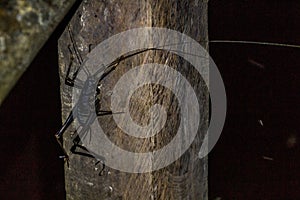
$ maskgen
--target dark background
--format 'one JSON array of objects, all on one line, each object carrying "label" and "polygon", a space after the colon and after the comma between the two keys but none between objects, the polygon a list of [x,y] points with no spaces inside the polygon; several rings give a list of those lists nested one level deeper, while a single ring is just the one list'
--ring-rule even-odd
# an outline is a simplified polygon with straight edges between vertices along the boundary
[{"label": "dark background", "polygon": [[[300,199],[300,164],[299,129],[300,109],[298,105],[299,98],[300,48],[292,48],[245,44],[232,44],[210,43],[210,54],[221,72],[227,92],[228,108],[226,123],[219,141],[209,156],[209,188],[210,200],[219,197],[226,199]],[[0,153],[1,162],[0,169],[0,199],[64,199],[63,161],[58,159],[61,152],[53,136],[61,125],[57,48],[57,40],[79,4],[77,3],[52,35],[0,108],[0,134],[1,138]],[[209,34],[210,40],[226,39],[231,40],[245,40],[296,44],[300,44],[300,3],[296,1],[281,2],[263,1],[241,1],[232,2],[215,0],[209,2]],[[259,123],[259,119],[263,122],[263,126]]]}]

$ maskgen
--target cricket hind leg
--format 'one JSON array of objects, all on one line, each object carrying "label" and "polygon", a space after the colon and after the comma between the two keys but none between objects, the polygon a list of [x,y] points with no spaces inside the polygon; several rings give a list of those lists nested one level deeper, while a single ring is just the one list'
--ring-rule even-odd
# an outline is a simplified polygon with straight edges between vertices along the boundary
[{"label": "cricket hind leg", "polygon": [[[81,140],[78,134],[73,140],[73,144],[70,150],[73,154],[75,154],[88,157],[93,158],[94,158],[94,156],[90,154],[87,148],[80,144],[81,142]],[[82,150],[84,151],[78,151],[77,148],[81,149]]]},{"label": "cricket hind leg", "polygon": [[[78,155],[93,158],[95,158],[96,157],[91,154],[90,154],[87,148],[80,144],[81,140],[78,134],[74,139],[73,142],[73,144],[70,150],[72,153]],[[102,164],[102,168],[99,173],[98,175],[100,176],[104,175],[105,168],[106,166],[104,160],[105,160],[104,157],[98,158],[100,156],[97,156],[97,163],[96,161],[95,166],[99,164],[100,163]],[[78,147],[80,149],[84,151],[81,151],[77,150]]]},{"label": "cricket hind leg", "polygon": [[[65,84],[69,86],[78,88],[82,88],[83,84],[83,81],[77,79],[75,85],[75,79],[76,79],[80,69],[81,64],[80,63],[82,62],[78,61],[80,65],[76,70],[75,68],[75,72],[71,75],[71,68],[73,68],[74,56],[74,54],[72,50],[71,49],[71,45],[68,45],[69,52],[71,56],[70,61],[66,74],[65,80]],[[76,51],[75,49],[74,51]]]},{"label": "cricket hind leg", "polygon": [[[65,84],[70,86],[73,87],[82,88],[84,82],[77,79],[76,78],[80,70],[82,68],[83,60],[82,56],[81,55],[78,50],[78,47],[72,33],[70,25],[69,24],[68,29],[69,37],[71,41],[71,44],[68,45],[68,49],[70,54],[70,62],[65,79]],[[70,76],[71,68],[76,57],[77,62],[79,65],[75,71],[72,76]],[[89,76],[90,75],[88,71],[83,67],[84,72]],[[77,82],[80,85],[76,85]],[[76,80],[76,84],[75,82],[75,78]]]},{"label": "cricket hind leg", "polygon": [[[94,158],[94,156],[93,155],[89,153],[88,149],[83,145],[82,141],[85,141],[85,139],[89,134],[89,141],[91,141],[91,131],[90,127],[86,126],[83,126],[81,130],[80,129],[79,133],[77,129],[77,134],[75,138],[73,140],[73,144],[70,150],[72,153],[80,155]],[[84,151],[85,152],[80,151],[76,151],[77,147]]]},{"label": "cricket hind leg", "polygon": [[95,105],[96,115],[99,116],[103,116],[117,114],[121,114],[125,112],[116,112],[114,113],[110,110],[101,110],[100,107],[100,100],[97,98],[95,101]]}]

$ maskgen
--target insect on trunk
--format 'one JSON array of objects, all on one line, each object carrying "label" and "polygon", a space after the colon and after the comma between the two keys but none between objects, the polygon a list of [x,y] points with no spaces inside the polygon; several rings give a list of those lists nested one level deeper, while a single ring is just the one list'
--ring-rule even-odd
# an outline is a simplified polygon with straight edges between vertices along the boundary
[{"label": "insect on trunk", "polygon": [[[188,80],[197,94],[199,102],[202,106],[202,116],[197,135],[188,150],[176,161],[161,169],[145,173],[129,173],[114,169],[109,166],[106,167],[102,176],[97,176],[102,167],[98,165],[99,160],[90,157],[69,153],[74,143],[74,139],[78,133],[75,126],[71,125],[63,135],[64,148],[69,155],[69,168],[65,166],[65,183],[67,199],[198,199],[207,199],[207,159],[198,159],[198,152],[208,125],[208,90],[200,74],[186,61],[173,53],[153,48],[138,53],[115,62],[116,68],[101,80],[93,92],[99,100],[95,100],[95,110],[110,111],[111,98],[112,90],[122,76],[130,70],[138,66],[149,63],[165,64],[178,71]],[[133,28],[146,27],[161,27],[175,30],[185,34],[198,41],[208,41],[207,26],[207,1],[180,1],[172,0],[156,2],[157,1],[100,1],[93,0],[82,3],[59,41],[59,56],[61,85],[62,115],[65,120],[74,107],[72,103],[72,87],[64,83],[68,72],[70,79],[77,76],[76,70],[86,58],[87,54],[101,42],[114,35]],[[123,132],[116,124],[112,115],[100,116],[96,117],[106,136],[117,146],[128,151],[142,153],[161,149],[170,142],[175,135],[181,120],[179,114],[181,110],[179,102],[171,90],[158,84],[150,83],[138,88],[131,96],[129,110],[132,120],[142,126],[147,126],[153,117],[150,111],[158,104],[163,106],[166,112],[167,120],[162,130],[156,135],[145,139],[131,136]],[[136,78],[143,78],[147,75],[143,72],[136,74]],[[201,44],[207,49],[209,44],[205,42]],[[127,162],[125,157],[118,162]],[[74,53],[74,49],[78,49],[78,54]],[[158,73],[157,77],[164,76]],[[102,154],[104,163],[106,159]]]}]

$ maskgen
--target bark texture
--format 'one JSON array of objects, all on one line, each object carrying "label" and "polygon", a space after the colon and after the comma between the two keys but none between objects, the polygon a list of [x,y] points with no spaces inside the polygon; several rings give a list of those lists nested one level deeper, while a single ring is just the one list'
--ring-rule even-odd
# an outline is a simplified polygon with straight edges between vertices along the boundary
[{"label": "bark texture", "polygon": [[[185,199],[207,199],[207,159],[200,160],[197,156],[208,125],[208,95],[207,88],[199,73],[185,61],[177,56],[164,51],[148,51],[122,61],[117,68],[102,82],[100,106],[102,110],[110,110],[110,95],[112,89],[121,76],[129,70],[144,63],[158,63],[167,64],[182,73],[196,92],[199,104],[202,104],[200,129],[192,145],[177,161],[162,169],[149,173],[135,174],[122,172],[108,167],[102,176],[98,176],[100,166],[95,166],[96,159],[70,154],[70,167],[65,167],[66,191],[68,200],[87,199]],[[162,27],[172,29],[186,34],[199,42],[208,40],[207,25],[207,2],[202,0],[184,1],[170,0],[157,2],[152,0],[132,1],[121,1],[107,0],[101,1],[92,0],[83,2],[71,21],[69,26],[81,56],[85,58],[89,51],[99,43],[113,35],[132,28],[145,27]],[[116,145],[125,149],[138,152],[145,152],[161,148],[169,142],[176,133],[180,120],[179,116],[180,106],[174,95],[168,88],[155,84],[150,84],[137,89],[130,100],[130,113],[133,120],[139,124],[144,125],[150,121],[149,110],[157,102],[166,108],[168,118],[165,126],[158,135],[145,139],[137,139],[122,132],[115,124],[112,116],[98,117],[98,121],[106,134]],[[71,95],[72,89],[64,84],[66,73],[71,61],[73,66],[79,65],[76,59],[72,59],[68,47],[72,42],[67,28],[59,41],[59,52],[61,87],[62,111],[63,119],[66,119],[72,108],[71,101]],[[70,149],[72,145],[72,136],[76,130],[73,125],[64,135],[63,141],[66,149]],[[207,43],[203,42],[202,45],[207,49]],[[143,77],[143,72],[136,77]]]},{"label": "bark texture", "polygon": [[0,3],[0,105],[6,96],[29,65],[53,31],[58,24],[63,18],[76,0],[42,0],[38,1],[32,0],[1,0]]}]

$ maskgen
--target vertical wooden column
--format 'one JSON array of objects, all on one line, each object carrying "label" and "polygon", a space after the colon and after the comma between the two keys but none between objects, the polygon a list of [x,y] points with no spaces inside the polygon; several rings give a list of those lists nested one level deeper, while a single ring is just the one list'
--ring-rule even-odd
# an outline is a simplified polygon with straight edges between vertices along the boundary
[{"label": "vertical wooden column", "polygon": [[[98,176],[100,166],[95,164],[95,159],[76,155],[70,153],[70,167],[65,167],[65,179],[67,199],[114,199],[193,199],[198,200],[207,198],[207,160],[197,158],[202,140],[208,125],[208,91],[199,73],[191,67],[189,63],[177,56],[164,51],[149,51],[137,55],[121,62],[114,72],[103,81],[101,89],[101,109],[109,110],[111,90],[121,76],[129,70],[144,63],[160,63],[169,65],[182,73],[192,86],[198,95],[199,103],[202,107],[202,115],[199,131],[192,145],[177,161],[162,169],[153,172],[137,174],[127,173],[107,167],[103,176]],[[197,41],[208,41],[207,22],[207,1],[202,0],[182,1],[173,0],[161,1],[148,0],[134,1],[130,0],[118,1],[105,1],[92,0],[84,1],[71,21],[69,26],[81,56],[85,59],[90,50],[98,44],[113,35],[129,29],[141,27],[162,27],[172,29],[188,35]],[[138,152],[145,152],[155,149],[161,148],[170,141],[175,134],[180,120],[178,113],[180,109],[178,102],[172,92],[166,88],[155,84],[148,84],[137,90],[131,99],[130,113],[134,121],[142,125],[147,123],[149,119],[148,109],[155,103],[162,104],[166,109],[168,116],[166,126],[157,136],[144,140],[135,140],[124,133],[116,126],[112,116],[98,117],[99,122],[107,136],[118,146]],[[78,65],[78,61],[71,56],[67,46],[71,44],[69,32],[67,28],[59,41],[59,56],[61,85],[62,115],[64,120],[71,111],[71,95],[72,89],[64,84],[67,69],[72,61],[73,66]],[[64,144],[67,151],[71,148],[75,130],[73,125],[64,135]],[[207,49],[209,45],[205,42],[200,43]]]}]

